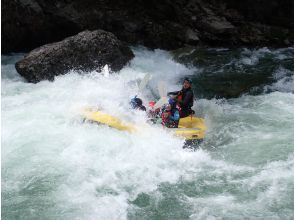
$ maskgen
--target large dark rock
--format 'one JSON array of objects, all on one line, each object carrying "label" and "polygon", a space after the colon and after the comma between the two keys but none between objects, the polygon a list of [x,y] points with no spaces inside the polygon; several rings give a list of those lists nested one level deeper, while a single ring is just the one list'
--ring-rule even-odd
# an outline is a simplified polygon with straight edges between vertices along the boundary
[{"label": "large dark rock", "polygon": [[134,55],[130,49],[126,45],[120,41],[111,33],[101,30],[94,31],[86,31],[82,32],[77,35],[67,38],[62,41],[42,46],[33,50],[15,65],[17,72],[29,81],[35,83],[46,79],[53,80],[55,76],[66,73],[72,69],[85,71],[89,71],[102,68],[106,64],[114,71],[120,70],[128,61],[134,57]]},{"label": "large dark rock", "polygon": [[151,48],[175,49],[188,44],[194,46],[200,43],[205,45],[214,46],[286,46],[294,43],[294,0],[248,0],[244,1],[230,0],[164,0],[158,1],[152,0],[148,1],[142,0],[109,0],[105,1],[89,0],[53,0],[49,1],[39,0],[2,0],[2,53],[32,49],[43,44],[60,40],[67,36],[76,34],[86,29],[92,30],[101,29],[112,32],[120,39],[132,44],[141,44]]}]

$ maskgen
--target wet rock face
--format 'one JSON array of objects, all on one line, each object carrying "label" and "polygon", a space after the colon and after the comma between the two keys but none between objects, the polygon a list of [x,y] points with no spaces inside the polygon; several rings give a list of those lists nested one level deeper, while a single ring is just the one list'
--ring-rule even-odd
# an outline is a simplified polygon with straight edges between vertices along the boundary
[{"label": "wet rock face", "polygon": [[240,1],[232,0],[217,0],[226,3],[228,7],[236,9],[247,21],[258,22],[263,24],[270,25],[293,28],[294,22],[293,16],[294,16],[294,0],[282,0],[284,1],[276,0],[257,0],[259,1],[253,0]]},{"label": "wet rock face", "polygon": [[[44,44],[59,41],[82,31],[77,25],[76,23],[68,19],[63,19],[59,11],[52,7],[50,0],[46,5],[39,3],[43,1],[31,0],[4,0],[2,3],[2,19],[1,23],[3,32],[1,37],[2,41],[1,50],[2,48],[2,53],[17,52],[22,51],[20,52],[28,51]],[[46,11],[43,7],[47,7]]]},{"label": "wet rock face", "polygon": [[114,71],[120,70],[130,60],[135,56],[130,49],[120,41],[111,33],[100,30],[95,31],[86,31],[82,32],[77,35],[67,38],[62,41],[45,45],[35,49],[26,55],[23,59],[16,63],[16,69],[20,75],[21,75],[29,81],[35,83],[44,80],[53,80],[55,76],[67,73],[72,69],[86,71],[90,71],[102,68],[106,64]]},{"label": "wet rock face", "polygon": [[92,30],[101,29],[114,33],[118,38],[131,44],[141,44],[151,48],[174,49],[187,45],[196,45],[201,44],[212,46],[285,46],[294,44],[294,5],[293,0],[248,0],[244,1],[228,0],[163,0],[159,1],[129,0],[122,1],[114,0],[103,1],[91,0],[54,0],[50,1],[36,0],[2,0],[2,53],[32,49],[43,44],[57,41],[80,32],[86,29]]}]

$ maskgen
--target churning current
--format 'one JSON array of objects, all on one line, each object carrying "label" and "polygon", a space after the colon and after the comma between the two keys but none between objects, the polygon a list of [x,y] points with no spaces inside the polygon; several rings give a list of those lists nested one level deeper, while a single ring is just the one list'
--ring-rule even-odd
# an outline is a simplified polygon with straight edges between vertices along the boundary
[{"label": "churning current", "polygon": [[[207,49],[199,51],[191,50],[172,53],[160,50],[151,51],[139,47],[133,49],[135,57],[130,64],[118,73],[109,74],[107,67],[101,73],[93,72],[82,74],[72,72],[55,78],[53,82],[45,81],[35,84],[28,83],[17,74],[13,64],[24,55],[16,54],[2,57],[2,101],[2,219],[208,219],[294,219],[294,48],[276,49]],[[183,140],[174,137],[169,132],[146,123],[146,117],[143,113],[131,111],[128,104],[130,99],[139,94],[145,104],[150,100],[158,100],[157,82],[165,80],[169,91],[180,89],[182,80],[186,75],[192,78],[196,100],[193,108],[197,116],[205,118],[208,129],[204,142],[196,149],[183,149]],[[140,132],[131,134],[101,125],[84,123],[80,115],[81,109],[94,106],[104,110],[110,114],[126,119],[132,120],[141,125]],[[137,85],[147,74],[151,74],[152,78],[145,89],[140,92]]]}]

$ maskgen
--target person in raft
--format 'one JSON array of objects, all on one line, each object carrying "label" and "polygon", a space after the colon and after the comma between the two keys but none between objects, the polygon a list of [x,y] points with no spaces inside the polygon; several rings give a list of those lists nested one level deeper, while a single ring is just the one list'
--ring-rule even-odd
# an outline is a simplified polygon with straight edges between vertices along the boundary
[{"label": "person in raft", "polygon": [[183,118],[195,113],[192,109],[194,96],[191,86],[192,86],[192,81],[190,78],[186,77],[183,82],[183,86],[181,90],[180,91],[170,92],[166,95],[171,96],[175,96],[178,105],[180,109],[180,118]]},{"label": "person in raft", "polygon": [[146,111],[146,108],[143,104],[142,100],[139,98],[138,99],[136,95],[135,97],[131,99],[130,104],[132,108],[132,109],[136,109],[144,111]]},{"label": "person in raft", "polygon": [[174,99],[170,98],[168,102],[168,104],[166,104],[162,107],[161,112],[161,124],[169,128],[177,128],[178,126],[179,120],[180,118],[179,111],[176,105],[176,101]]}]

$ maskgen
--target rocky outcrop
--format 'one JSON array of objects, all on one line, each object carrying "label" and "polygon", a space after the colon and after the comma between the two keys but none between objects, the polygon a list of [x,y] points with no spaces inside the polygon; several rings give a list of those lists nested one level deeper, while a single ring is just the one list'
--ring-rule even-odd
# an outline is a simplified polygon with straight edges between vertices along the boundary
[{"label": "rocky outcrop", "polygon": [[163,0],[159,1],[129,0],[122,1],[114,0],[103,1],[91,0],[54,0],[50,1],[36,0],[2,0],[2,53],[31,49],[49,42],[53,42],[78,33],[86,29],[92,30],[101,29],[112,32],[120,39],[132,44],[140,44],[152,48],[175,49],[185,45],[232,46],[286,46],[294,43],[294,5],[293,0],[248,0],[244,1],[228,0]]},{"label": "rocky outcrop", "polygon": [[55,76],[66,73],[72,69],[86,71],[91,71],[96,69],[100,69],[107,64],[112,70],[117,71],[121,69],[128,61],[134,57],[133,53],[125,44],[120,41],[111,33],[100,30],[94,31],[86,31],[82,32],[77,35],[67,38],[62,41],[45,45],[35,49],[26,55],[23,59],[16,63],[16,69],[20,75],[21,75],[29,81],[35,83],[45,79],[49,80],[53,80]]}]

